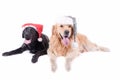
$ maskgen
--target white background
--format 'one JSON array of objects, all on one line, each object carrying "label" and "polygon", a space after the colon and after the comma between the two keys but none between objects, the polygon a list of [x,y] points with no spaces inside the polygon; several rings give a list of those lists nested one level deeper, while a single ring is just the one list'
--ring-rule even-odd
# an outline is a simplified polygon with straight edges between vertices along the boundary
[{"label": "white background", "polygon": [[[119,30],[120,24],[120,4],[119,0],[58,0],[60,1],[54,0],[0,0],[0,80],[120,80],[120,28]],[[30,54],[27,51],[20,55],[18,55],[7,57],[3,57],[1,53],[12,50],[17,48],[20,47],[23,42],[22,35],[21,37],[22,30],[21,26],[25,23],[29,23],[30,22],[35,23],[39,23],[44,25],[44,29],[43,33],[47,34],[50,38],[52,25],[53,24],[56,17],[63,16],[66,15],[71,15],[76,17],[77,18],[78,28],[78,32],[86,35],[91,41],[96,43],[99,45],[108,47],[111,51],[112,52],[90,52],[82,54],[74,60],[72,66],[72,70],[69,72],[66,71],[64,67],[64,63],[65,61],[63,57],[58,58],[58,68],[56,72],[55,73],[51,72],[50,67],[49,57],[47,55],[45,56],[40,57],[38,63],[34,64],[31,63],[32,54]]]}]

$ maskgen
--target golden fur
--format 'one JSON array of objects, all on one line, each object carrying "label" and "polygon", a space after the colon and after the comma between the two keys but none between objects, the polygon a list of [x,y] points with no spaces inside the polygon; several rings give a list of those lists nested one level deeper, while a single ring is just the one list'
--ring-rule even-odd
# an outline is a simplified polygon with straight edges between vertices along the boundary
[{"label": "golden fur", "polygon": [[[56,71],[57,68],[56,59],[58,56],[64,56],[66,59],[66,63],[65,65],[67,70],[68,70],[69,72],[70,68],[71,61],[81,53],[91,51],[108,51],[110,50],[104,47],[101,47],[97,45],[94,43],[93,43],[87,39],[88,38],[84,35],[77,33],[76,37],[76,41],[78,45],[78,47],[76,48],[73,47],[72,44],[74,41],[73,30],[73,26],[71,25],[63,25],[55,24],[52,29],[52,36],[51,36],[49,45],[48,54],[50,56],[50,60],[52,65],[52,71]],[[65,30],[68,30],[70,32],[69,35],[70,36],[69,39],[69,43],[66,47],[62,42],[61,39],[62,39],[60,35],[60,34],[63,35]]]}]

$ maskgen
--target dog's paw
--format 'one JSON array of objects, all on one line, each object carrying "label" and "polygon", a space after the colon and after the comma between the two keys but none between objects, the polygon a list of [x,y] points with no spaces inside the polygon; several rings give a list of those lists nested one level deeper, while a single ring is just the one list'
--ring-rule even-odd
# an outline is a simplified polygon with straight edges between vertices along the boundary
[{"label": "dog's paw", "polygon": [[38,60],[37,59],[33,57],[31,61],[32,63],[36,63]]},{"label": "dog's paw", "polygon": [[1,55],[3,56],[9,56],[11,54],[8,52],[6,52]]},{"label": "dog's paw", "polygon": [[65,66],[66,70],[69,71],[71,70],[71,66],[70,63],[66,63]]},{"label": "dog's paw", "polygon": [[57,67],[57,65],[52,65],[51,69],[54,73],[56,71]]},{"label": "dog's paw", "polygon": [[67,71],[70,71],[71,69],[71,60],[67,59],[66,62],[65,67]]},{"label": "dog's paw", "polygon": [[37,55],[33,55],[32,59],[31,60],[32,63],[36,63],[37,62],[39,57]]}]

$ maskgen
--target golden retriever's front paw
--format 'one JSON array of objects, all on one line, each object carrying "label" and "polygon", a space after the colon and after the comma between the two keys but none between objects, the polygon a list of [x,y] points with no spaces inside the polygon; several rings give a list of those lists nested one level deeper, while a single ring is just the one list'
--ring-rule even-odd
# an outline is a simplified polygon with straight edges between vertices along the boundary
[{"label": "golden retriever's front paw", "polygon": [[70,72],[71,68],[70,64],[66,64],[65,67],[68,72],[69,70]]},{"label": "golden retriever's front paw", "polygon": [[57,67],[57,65],[52,65],[51,69],[54,73],[56,71]]}]

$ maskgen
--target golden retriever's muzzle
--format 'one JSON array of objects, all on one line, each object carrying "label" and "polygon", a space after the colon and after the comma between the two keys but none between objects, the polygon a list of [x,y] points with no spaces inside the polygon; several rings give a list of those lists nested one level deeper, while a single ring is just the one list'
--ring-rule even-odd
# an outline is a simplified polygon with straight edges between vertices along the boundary
[{"label": "golden retriever's muzzle", "polygon": [[61,37],[62,40],[65,36],[65,38],[69,38],[69,31],[67,30],[65,30],[63,35],[62,36],[59,32],[59,34]]},{"label": "golden retriever's muzzle", "polygon": [[66,30],[64,32],[64,37],[67,37],[65,38],[69,37],[69,32],[70,31]]},{"label": "golden retriever's muzzle", "polygon": [[66,46],[68,46],[70,40],[69,39],[70,36],[69,35],[70,32],[67,30],[65,30],[62,36],[61,34],[60,34],[62,41],[62,43]]}]

